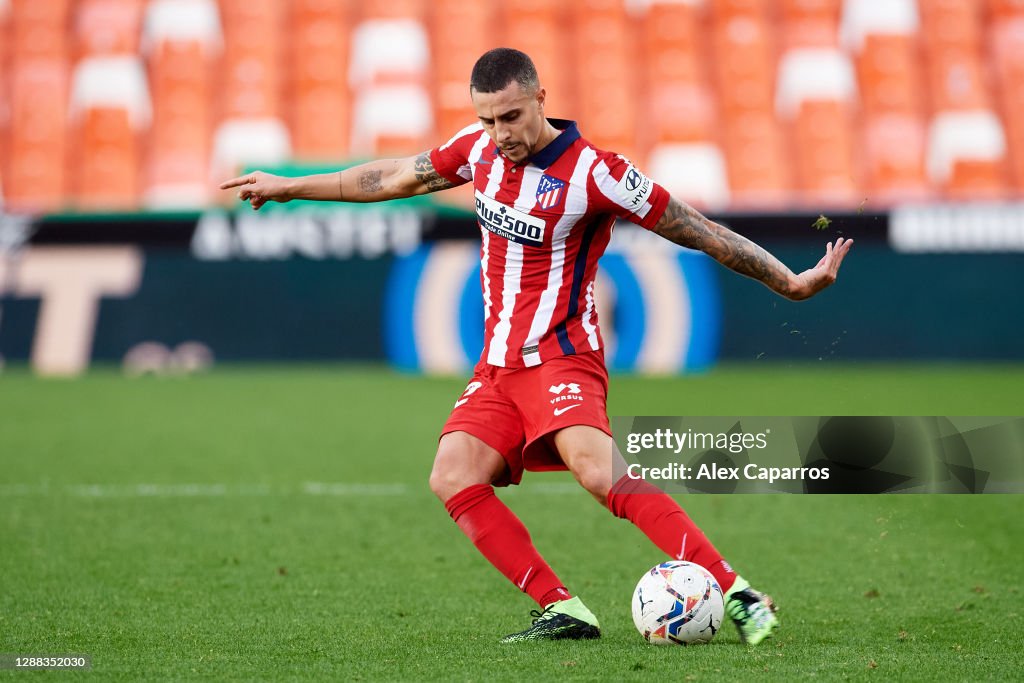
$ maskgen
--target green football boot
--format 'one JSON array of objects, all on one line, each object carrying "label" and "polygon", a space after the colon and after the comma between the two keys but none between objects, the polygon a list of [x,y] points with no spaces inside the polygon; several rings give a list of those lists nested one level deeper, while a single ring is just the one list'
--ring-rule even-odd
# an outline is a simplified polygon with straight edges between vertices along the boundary
[{"label": "green football boot", "polygon": [[779,620],[776,614],[777,608],[771,597],[753,589],[746,580],[737,577],[736,581],[725,596],[727,613],[737,627],[741,640],[748,645],[756,645],[769,638],[779,625]]},{"label": "green football boot", "polygon": [[531,627],[523,631],[506,636],[500,641],[504,643],[512,643],[529,641],[571,639],[594,639],[600,637],[600,627],[597,618],[582,602],[579,596],[549,604],[543,611],[532,610],[530,615],[534,617]]}]

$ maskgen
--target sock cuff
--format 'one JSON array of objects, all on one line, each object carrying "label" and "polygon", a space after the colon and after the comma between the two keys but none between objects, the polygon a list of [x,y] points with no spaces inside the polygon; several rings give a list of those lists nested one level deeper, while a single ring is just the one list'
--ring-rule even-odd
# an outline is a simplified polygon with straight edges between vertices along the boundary
[{"label": "sock cuff", "polygon": [[472,508],[491,497],[495,496],[493,486],[489,484],[475,484],[461,490],[446,501],[444,505],[453,520],[457,522],[460,517]]}]

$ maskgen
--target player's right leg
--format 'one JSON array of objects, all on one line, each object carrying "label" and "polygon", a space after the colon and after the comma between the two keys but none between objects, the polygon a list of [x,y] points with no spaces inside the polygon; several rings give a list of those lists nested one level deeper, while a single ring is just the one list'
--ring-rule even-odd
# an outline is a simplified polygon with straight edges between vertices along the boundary
[{"label": "player's right leg", "polygon": [[543,610],[532,613],[536,617],[531,628],[505,638],[503,642],[537,640],[594,638],[599,636],[599,623],[578,598],[573,597],[536,549],[527,530],[520,520],[494,493],[493,483],[508,483],[512,476],[516,481],[522,472],[511,473],[506,457],[477,437],[464,431],[451,431],[441,437],[430,480],[431,489],[442,501],[455,522],[491,564],[518,588],[532,597]]}]

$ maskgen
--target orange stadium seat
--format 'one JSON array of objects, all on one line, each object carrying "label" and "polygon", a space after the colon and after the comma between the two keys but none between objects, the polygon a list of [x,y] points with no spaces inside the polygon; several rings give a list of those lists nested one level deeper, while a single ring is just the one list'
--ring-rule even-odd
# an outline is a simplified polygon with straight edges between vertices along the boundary
[{"label": "orange stadium seat", "polygon": [[147,81],[141,60],[136,56],[86,57],[77,64],[73,73],[69,109],[72,136],[71,181],[77,208],[89,210],[130,210],[138,207],[140,197],[141,139],[151,122],[151,105]]},{"label": "orange stadium seat", "polygon": [[425,25],[417,19],[398,18],[394,19],[369,19],[358,24],[353,31],[349,81],[353,89],[352,120],[353,153],[357,155],[404,155],[420,151],[428,142],[433,131],[433,109],[429,94],[430,47]]},{"label": "orange stadium seat", "polygon": [[772,28],[764,11],[737,13],[714,13],[711,28],[711,54],[715,57],[711,62],[714,68],[713,81],[717,86],[720,104],[724,115],[740,114],[753,111],[771,114],[774,108],[774,92],[776,77],[776,62]]},{"label": "orange stadium seat", "polygon": [[726,207],[730,199],[730,192],[724,159],[718,146],[710,143],[692,143],[688,144],[664,143],[654,148],[648,158],[648,171],[654,179],[673,195],[704,210],[718,211]]},{"label": "orange stadium seat", "polygon": [[414,19],[401,18],[397,19],[371,19],[355,24],[351,34],[351,60],[349,66],[349,80],[352,87],[356,89],[388,85],[399,85],[413,83],[423,84],[427,83],[431,60],[429,40],[424,23]]},{"label": "orange stadium seat", "polygon": [[113,54],[136,54],[139,50],[139,42],[144,5],[143,0],[80,0],[75,4],[73,25],[76,59],[88,55]]},{"label": "orange stadium seat", "polygon": [[148,137],[143,186],[143,201],[150,208],[177,208],[203,205],[209,198],[209,158],[213,124],[213,102],[214,70],[222,51],[222,35],[216,5],[212,0],[156,0],[147,6],[143,43],[148,62],[153,105],[153,123]]},{"label": "orange stadium seat", "polygon": [[723,141],[732,200],[738,208],[776,208],[785,204],[790,198],[793,183],[788,154],[780,127],[771,111],[750,110],[725,116],[723,122]]},{"label": "orange stadium seat", "polygon": [[842,0],[781,0],[779,4],[782,41],[785,49],[804,48],[826,48],[838,46],[839,36],[839,19]]},{"label": "orange stadium seat", "polygon": [[283,116],[284,54],[285,33],[281,30],[286,16],[286,3],[282,0],[221,0],[221,17],[224,36],[224,53],[220,69],[222,84],[220,91],[220,119],[235,118],[279,118]]},{"label": "orange stadium seat", "polygon": [[291,158],[291,146],[289,130],[281,119],[271,117],[228,119],[215,128],[211,164],[214,178],[221,179],[241,172],[243,168],[278,165],[285,163]]},{"label": "orange stadium seat", "polygon": [[741,17],[752,17],[759,20],[767,18],[772,0],[706,0],[705,4],[709,7],[712,17],[718,20],[723,20]]},{"label": "orange stadium seat", "polygon": [[867,116],[896,112],[920,114],[924,106],[918,37],[919,29],[919,18],[914,0],[890,0],[881,3],[874,0],[848,0],[844,6],[841,27],[844,43],[855,59],[862,106]]},{"label": "orange stadium seat", "polygon": [[549,116],[568,118],[576,117],[576,94],[574,72],[570,64],[572,55],[566,40],[562,13],[563,7],[558,3],[538,2],[531,0],[520,8],[500,4],[497,20],[499,42],[495,46],[503,45],[517,48],[531,56],[538,70],[541,82],[547,93],[546,111]]},{"label": "orange stadium seat", "polygon": [[1001,123],[993,112],[983,111],[953,111],[940,113],[934,117],[929,132],[927,156],[927,165],[930,178],[949,198],[956,199],[1000,198],[1007,194],[1006,139]]},{"label": "orange stadium seat", "polygon": [[701,26],[701,17],[696,7],[685,3],[654,3],[648,7],[641,26],[640,48],[646,67],[640,80],[640,88],[634,90],[635,97],[643,96],[649,106],[639,105],[643,111],[643,124],[640,128],[638,144],[643,148],[662,142],[687,142],[715,140],[715,95],[709,84]]},{"label": "orange stadium seat", "polygon": [[805,200],[839,205],[859,201],[853,157],[854,133],[852,116],[856,93],[852,68],[846,56],[837,50],[825,49],[800,49],[787,52],[781,59],[776,103],[779,116],[789,124],[794,150],[796,183]]},{"label": "orange stadium seat", "polygon": [[654,55],[667,53],[680,48],[692,48],[697,46],[701,39],[703,19],[700,9],[694,5],[687,3],[672,3],[654,2],[647,7],[641,23],[643,49],[647,54]]},{"label": "orange stadium seat", "polygon": [[936,112],[942,111],[987,109],[992,107],[992,97],[986,73],[986,67],[979,53],[959,50],[948,50],[932,56],[926,61],[931,109]]},{"label": "orange stadium seat", "polygon": [[9,52],[9,37],[10,11],[9,0],[0,0],[0,210],[2,210],[3,202],[3,179],[7,171],[7,142],[10,110],[10,98],[7,67]]},{"label": "orange stadium seat", "polygon": [[8,137],[6,142],[7,162],[4,171],[4,194],[8,208],[21,211],[52,211],[60,209],[64,205],[67,186],[65,160],[67,153],[67,113],[68,69],[65,61],[48,58],[23,58],[12,64],[10,79],[10,103]]},{"label": "orange stadium seat", "polygon": [[440,138],[447,139],[466,126],[476,121],[477,117],[472,105],[468,86],[473,65],[484,52],[496,46],[492,41],[493,29],[492,5],[488,3],[467,3],[462,0],[440,0],[432,5],[430,19],[430,32],[431,50],[434,62],[432,91],[434,95],[437,133]]},{"label": "orange stadium seat", "polygon": [[973,0],[920,0],[927,77],[931,94],[931,104],[934,111],[983,109],[991,107],[992,99],[986,76],[982,43],[981,5]]},{"label": "orange stadium seat", "polygon": [[627,156],[636,156],[637,112],[636,98],[640,95],[633,69],[635,46],[626,29],[625,16],[620,13],[606,13],[578,19],[572,47],[575,58],[579,118],[585,134],[597,147],[614,150]]},{"label": "orange stadium seat", "polygon": [[996,14],[990,33],[994,69],[1000,88],[1000,103],[1005,123],[1014,185],[1019,193],[1024,193],[1024,118],[1021,114],[1024,109],[1024,14],[1012,15],[1007,13]]},{"label": "orange stadium seat", "polygon": [[801,105],[792,125],[792,138],[795,146],[797,179],[798,186],[807,201],[835,205],[848,205],[859,200],[857,174],[853,162],[854,134],[849,103],[832,100],[806,100]]},{"label": "orange stadium seat", "polygon": [[897,112],[919,114],[924,110],[924,97],[916,39],[910,36],[886,34],[872,34],[864,37],[864,48],[856,57],[856,66],[863,110],[867,116]]},{"label": "orange stadium seat", "polygon": [[[661,142],[689,142],[715,140],[717,135],[715,94],[705,78],[695,74],[690,78],[681,78],[679,73],[665,73],[655,69],[649,74],[643,90],[644,100],[640,105],[643,115],[643,124],[640,131],[640,142],[644,147]],[[691,62],[697,61],[691,52],[688,58],[685,51],[680,50],[652,57],[655,62],[666,61]]]},{"label": "orange stadium seat", "polygon": [[344,3],[321,0],[300,0],[291,4],[289,58],[288,112],[294,153],[300,158],[336,162],[347,156],[349,148],[350,112],[350,98],[348,85],[349,13]]},{"label": "orange stadium seat", "polygon": [[369,2],[355,3],[358,19],[362,21],[373,19],[393,20],[398,19],[410,19],[420,22],[425,22],[427,8],[429,4],[426,0],[389,0],[385,2]]},{"label": "orange stadium seat", "polygon": [[925,128],[921,118],[912,114],[902,113],[880,114],[865,122],[862,158],[864,164],[866,193],[872,205],[883,205],[901,201],[927,199],[932,193],[925,171]]},{"label": "orange stadium seat", "polygon": [[980,46],[981,38],[982,6],[977,0],[918,0],[918,4],[922,23],[929,50],[933,48],[943,49],[949,47],[976,49]]},{"label": "orange stadium seat", "polygon": [[423,87],[412,85],[396,85],[375,87],[357,95],[353,112],[353,147],[356,154],[378,156],[402,156],[417,153],[432,143],[433,117],[431,102],[428,94]]},{"label": "orange stadium seat", "polygon": [[987,0],[987,8],[989,15],[993,21],[999,21],[1016,18],[1024,18],[1024,0]]},{"label": "orange stadium seat", "polygon": [[11,0],[11,52],[14,59],[33,57],[48,59],[67,59],[70,45],[67,31],[71,4],[70,0]]}]

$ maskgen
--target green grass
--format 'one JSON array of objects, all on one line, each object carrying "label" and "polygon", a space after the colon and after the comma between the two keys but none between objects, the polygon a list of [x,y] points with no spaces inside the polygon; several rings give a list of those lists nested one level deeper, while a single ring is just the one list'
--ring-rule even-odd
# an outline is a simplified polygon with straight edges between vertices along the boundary
[{"label": "green grass", "polygon": [[[707,647],[665,649],[648,646],[635,632],[629,615],[630,590],[645,569],[664,558],[639,532],[599,507],[564,474],[528,474],[522,486],[501,494],[530,527],[538,548],[603,621],[604,637],[598,642],[500,646],[497,637],[526,626],[532,604],[478,556],[425,486],[438,429],[465,381],[405,377],[374,368],[229,368],[201,377],[127,380],[109,371],[70,381],[41,381],[15,369],[0,376],[0,653],[86,653],[100,679],[546,680],[554,677],[591,680],[888,679],[1012,679],[1024,668],[1020,645],[1020,540],[1024,535],[1024,498],[1017,496],[689,496],[682,503],[737,568],[781,603],[783,627],[775,641],[751,651],[741,645],[730,625]],[[1023,366],[829,366],[727,366],[704,376],[667,379],[612,378],[612,414],[1022,414]]]}]

